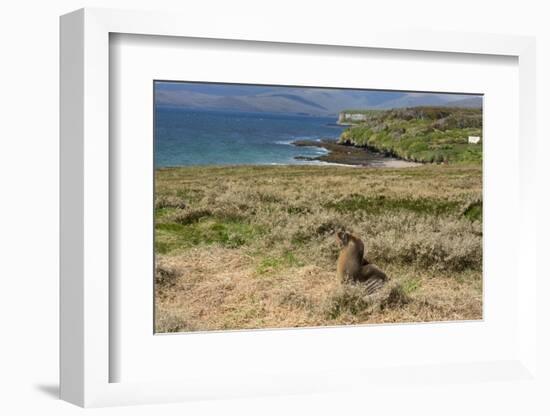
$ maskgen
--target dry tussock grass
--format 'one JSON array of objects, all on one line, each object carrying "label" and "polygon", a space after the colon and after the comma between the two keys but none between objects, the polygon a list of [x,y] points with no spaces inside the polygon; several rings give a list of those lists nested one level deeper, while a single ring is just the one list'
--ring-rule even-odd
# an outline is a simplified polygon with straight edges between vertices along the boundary
[{"label": "dry tussock grass", "polygon": [[[481,168],[474,166],[432,166],[403,169],[364,169],[322,166],[222,167],[164,169],[157,172],[156,221],[157,225],[156,332],[292,327],[374,323],[480,319],[482,308],[482,223],[465,216],[463,211],[481,198]],[[333,232],[342,228],[353,231],[365,241],[367,258],[386,271],[391,280],[382,290],[370,296],[361,285],[342,285],[335,279],[335,267],[338,251]]]}]

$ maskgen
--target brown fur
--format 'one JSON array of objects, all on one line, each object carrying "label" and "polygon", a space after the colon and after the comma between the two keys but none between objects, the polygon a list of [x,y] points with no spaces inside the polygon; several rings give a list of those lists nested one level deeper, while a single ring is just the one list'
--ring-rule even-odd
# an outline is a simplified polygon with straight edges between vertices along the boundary
[{"label": "brown fur", "polygon": [[337,232],[337,238],[342,246],[337,263],[337,278],[343,283],[348,282],[355,283],[360,282],[366,284],[370,291],[374,291],[383,285],[388,279],[387,275],[375,265],[369,262],[364,257],[364,244],[359,238],[345,231]]}]

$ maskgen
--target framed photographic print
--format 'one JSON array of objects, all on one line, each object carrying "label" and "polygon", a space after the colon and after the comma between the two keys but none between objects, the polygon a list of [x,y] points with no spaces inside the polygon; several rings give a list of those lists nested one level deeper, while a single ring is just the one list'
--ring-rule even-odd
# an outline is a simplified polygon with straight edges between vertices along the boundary
[{"label": "framed photographic print", "polygon": [[536,320],[534,246],[533,192],[534,42],[531,38],[469,34],[400,33],[376,28],[326,38],[323,30],[281,32],[274,26],[252,27],[246,36],[233,34],[230,26],[205,27],[187,18],[165,14],[86,9],[61,17],[61,207],[61,398],[85,407],[231,397],[369,390],[382,401],[388,385],[404,394],[413,383],[427,393],[441,389],[438,401],[453,393],[442,386],[459,383],[466,393],[483,389],[488,399],[499,396],[503,382],[512,392],[536,386]]},{"label": "framed photographic print", "polygon": [[155,333],[173,332],[326,326],[394,322],[414,322],[482,319],[482,95],[189,82],[154,81],[155,201]]}]

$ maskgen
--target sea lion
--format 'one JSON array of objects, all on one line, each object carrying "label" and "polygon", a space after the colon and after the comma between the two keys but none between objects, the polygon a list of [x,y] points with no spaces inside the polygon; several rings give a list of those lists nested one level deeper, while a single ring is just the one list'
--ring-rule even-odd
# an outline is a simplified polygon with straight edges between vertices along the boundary
[{"label": "sea lion", "polygon": [[380,288],[388,279],[387,275],[375,265],[364,258],[364,244],[361,239],[345,231],[341,231],[337,233],[337,238],[342,247],[337,262],[337,277],[341,283],[361,283],[365,284],[370,294]]}]

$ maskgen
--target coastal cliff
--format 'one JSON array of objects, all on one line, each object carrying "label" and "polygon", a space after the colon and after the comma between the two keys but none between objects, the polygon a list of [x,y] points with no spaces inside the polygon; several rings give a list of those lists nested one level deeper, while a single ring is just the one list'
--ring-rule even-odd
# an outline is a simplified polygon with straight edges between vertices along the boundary
[{"label": "coastal cliff", "polygon": [[[338,143],[373,150],[408,161],[427,163],[446,163],[469,162],[481,163],[482,157],[482,110],[477,108],[421,107],[386,110],[367,110],[363,111],[351,110],[344,111],[339,114],[338,123],[350,125],[341,135]],[[469,136],[480,138],[477,143],[469,143]]]}]

